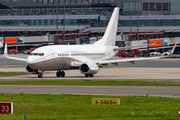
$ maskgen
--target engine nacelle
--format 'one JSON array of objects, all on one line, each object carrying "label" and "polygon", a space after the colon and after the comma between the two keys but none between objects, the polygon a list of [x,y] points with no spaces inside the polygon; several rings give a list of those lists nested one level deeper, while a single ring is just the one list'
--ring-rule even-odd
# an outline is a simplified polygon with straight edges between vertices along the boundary
[{"label": "engine nacelle", "polygon": [[97,64],[89,62],[87,63],[83,63],[80,67],[80,72],[83,74],[96,74],[99,70],[99,66],[98,68]]},{"label": "engine nacelle", "polygon": [[34,74],[38,74],[38,70],[36,70],[32,69],[28,64],[26,67],[26,71],[29,73]]}]

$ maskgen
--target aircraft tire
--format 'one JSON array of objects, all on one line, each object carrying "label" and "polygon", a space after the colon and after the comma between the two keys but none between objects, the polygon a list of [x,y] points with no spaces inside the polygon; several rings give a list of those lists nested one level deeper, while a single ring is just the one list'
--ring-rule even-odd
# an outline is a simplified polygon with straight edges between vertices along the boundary
[{"label": "aircraft tire", "polygon": [[65,77],[65,72],[63,70],[61,73],[60,71],[61,77]]},{"label": "aircraft tire", "polygon": [[93,77],[95,75],[91,74],[90,73],[90,77]]},{"label": "aircraft tire", "polygon": [[85,74],[85,77],[89,77],[89,74]]},{"label": "aircraft tire", "polygon": [[57,78],[58,77],[60,77],[60,72],[58,70],[56,73]]}]

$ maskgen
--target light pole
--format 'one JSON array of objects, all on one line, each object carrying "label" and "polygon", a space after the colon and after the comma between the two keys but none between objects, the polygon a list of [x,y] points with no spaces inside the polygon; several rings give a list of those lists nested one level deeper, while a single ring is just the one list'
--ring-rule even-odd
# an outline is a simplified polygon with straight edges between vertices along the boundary
[{"label": "light pole", "polygon": [[[139,40],[139,2],[140,4],[139,0],[138,0],[137,5],[137,40]],[[141,6],[140,5],[140,7],[141,7]]]},{"label": "light pole", "polygon": [[57,11],[56,9],[57,17],[57,35],[58,33],[58,0],[57,1]]},{"label": "light pole", "polygon": [[63,4],[64,8],[63,21],[63,39],[62,43],[64,44],[65,38],[65,0],[64,1],[64,6]]},{"label": "light pole", "polygon": [[132,34],[132,17],[131,4],[131,0],[129,2],[130,17],[130,34]]}]

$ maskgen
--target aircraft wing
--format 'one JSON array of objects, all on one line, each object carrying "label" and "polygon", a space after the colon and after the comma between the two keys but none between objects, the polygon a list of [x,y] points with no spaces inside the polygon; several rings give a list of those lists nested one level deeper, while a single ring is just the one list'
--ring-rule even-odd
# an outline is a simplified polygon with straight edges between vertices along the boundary
[{"label": "aircraft wing", "polygon": [[122,59],[112,60],[100,61],[96,61],[96,64],[101,65],[111,64],[115,64],[123,62],[129,62],[134,63],[134,61],[150,60],[154,59],[158,59],[168,57],[172,55],[175,49],[176,45],[176,43],[168,56],[151,57],[141,58],[134,58]]},{"label": "aircraft wing", "polygon": [[7,44],[5,44],[4,53],[4,57],[8,59],[20,61],[26,62],[28,60],[23,58],[10,57],[8,56],[7,49]]},{"label": "aircraft wing", "polygon": [[134,61],[139,61],[146,60],[159,59],[162,57],[148,57],[146,58],[135,58],[121,59],[113,60],[101,61],[97,61],[95,62],[99,65],[110,64],[115,64],[123,62],[130,62],[134,63]]}]

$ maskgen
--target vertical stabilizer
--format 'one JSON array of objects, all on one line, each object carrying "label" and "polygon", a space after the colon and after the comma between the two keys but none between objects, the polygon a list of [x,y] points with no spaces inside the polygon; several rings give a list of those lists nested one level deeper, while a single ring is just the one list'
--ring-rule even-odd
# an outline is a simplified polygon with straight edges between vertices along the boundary
[{"label": "vertical stabilizer", "polygon": [[114,9],[114,10],[108,25],[104,34],[104,35],[101,40],[97,41],[97,42],[93,44],[95,45],[104,45],[111,46],[115,46],[116,35],[117,33],[117,28],[119,13],[119,8],[117,7],[115,8]]}]

